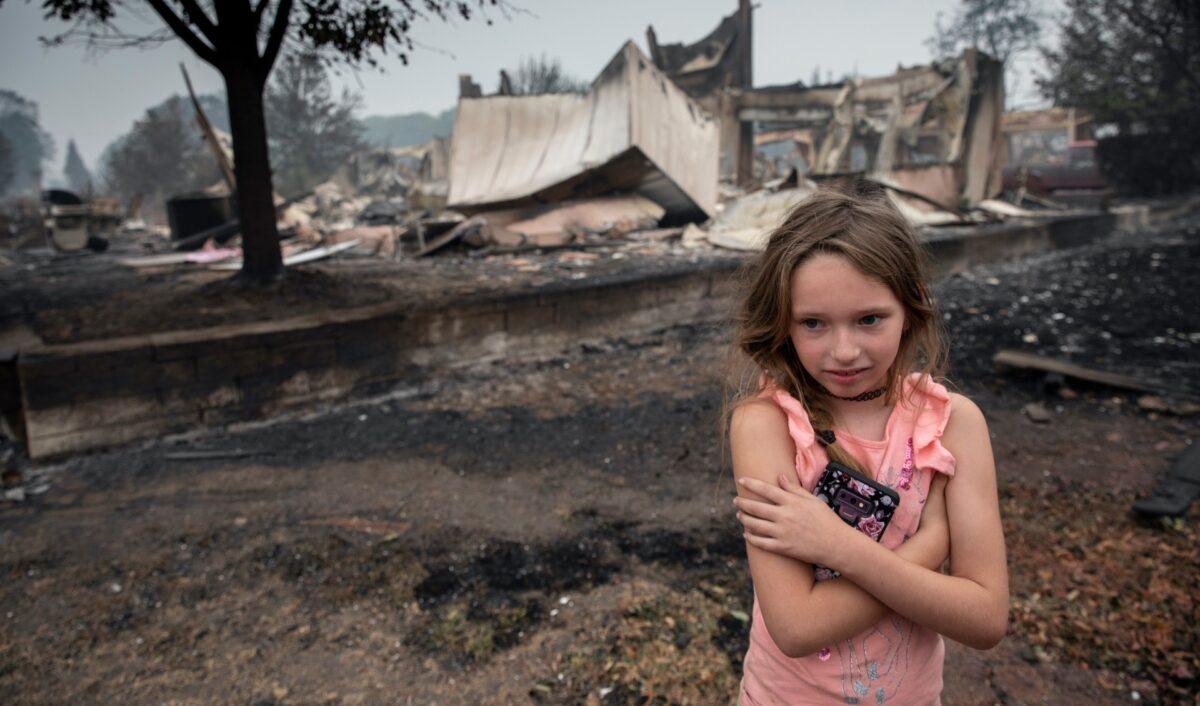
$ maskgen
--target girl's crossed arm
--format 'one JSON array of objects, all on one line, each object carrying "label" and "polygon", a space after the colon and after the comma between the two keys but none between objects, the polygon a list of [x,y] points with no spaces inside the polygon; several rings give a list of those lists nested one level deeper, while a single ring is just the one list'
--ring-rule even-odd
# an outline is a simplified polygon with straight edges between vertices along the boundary
[{"label": "girl's crossed arm", "polygon": [[[766,550],[748,542],[747,551],[755,590],[769,633],[776,644],[787,656],[800,657],[860,633],[885,617],[892,609],[846,578],[815,582],[811,564],[777,552]],[[774,486],[776,478],[783,473],[794,478],[795,448],[788,432],[786,418],[778,408],[766,401],[749,401],[737,408],[731,419],[731,447],[735,477],[759,480]],[[918,532],[896,551],[894,556],[919,568],[938,569],[946,560],[949,531],[940,482],[932,491]],[[738,490],[742,498],[756,499],[761,498],[739,483]]]},{"label": "girl's crossed arm", "polygon": [[964,396],[953,394],[951,417],[941,441],[956,460],[956,473],[946,487],[946,502],[950,531],[950,575],[944,575],[910,562],[841,522],[829,508],[800,487],[785,489],[750,478],[742,482],[769,502],[740,503],[750,518],[742,520],[752,532],[749,542],[766,551],[830,566],[901,615],[964,644],[983,650],[994,646],[1003,638],[1008,621],[1008,579],[993,460],[986,422],[978,407]]},{"label": "girl's crossed arm", "polygon": [[1009,603],[1007,567],[993,457],[986,420],[977,406],[964,396],[953,394],[950,418],[941,442],[956,459],[956,474],[947,484],[946,498],[950,532],[950,575],[937,574],[885,556],[888,552],[856,542],[853,550],[847,551],[841,567],[845,574],[903,616],[966,645],[985,650],[999,643],[1006,632]]}]

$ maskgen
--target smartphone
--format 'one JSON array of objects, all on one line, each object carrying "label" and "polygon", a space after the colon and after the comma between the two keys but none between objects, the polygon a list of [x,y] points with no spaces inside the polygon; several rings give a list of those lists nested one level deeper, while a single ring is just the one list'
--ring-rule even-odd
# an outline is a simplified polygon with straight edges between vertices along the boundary
[{"label": "smartphone", "polygon": [[[897,492],[835,461],[830,461],[813,490],[815,496],[831,507],[843,521],[877,541],[881,539],[899,504],[900,498]],[[822,566],[814,566],[814,574],[819,581],[837,577],[839,573]]]}]

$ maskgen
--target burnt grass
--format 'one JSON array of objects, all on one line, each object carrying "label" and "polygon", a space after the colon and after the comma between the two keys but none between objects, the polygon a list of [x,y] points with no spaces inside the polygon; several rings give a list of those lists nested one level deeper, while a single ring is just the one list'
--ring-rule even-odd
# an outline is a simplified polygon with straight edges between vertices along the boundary
[{"label": "burnt grass", "polygon": [[[396,593],[396,586],[411,585],[411,596],[423,614],[406,638],[408,643],[440,656],[448,667],[464,667],[511,647],[538,627],[563,593],[588,591],[640,566],[654,570],[672,587],[683,592],[697,585],[729,585],[731,572],[737,579],[721,595],[748,609],[751,588],[739,576],[745,552],[737,532],[714,529],[697,532],[680,532],[656,528],[649,529],[628,521],[605,519],[596,513],[585,512],[573,523],[582,528],[575,534],[551,543],[531,544],[500,540],[478,542],[464,537],[438,539],[415,556],[410,551],[391,549],[396,540],[361,547],[337,536],[290,548],[274,545],[262,564],[277,567],[283,578],[305,584],[325,599],[351,600]],[[726,615],[710,639],[724,651],[732,665],[739,665],[748,643],[743,623]],[[412,576],[425,576],[413,585]],[[483,638],[483,644],[469,643]]]},{"label": "burnt grass", "polygon": [[[743,544],[735,531],[680,532],[658,529],[647,530],[627,521],[605,521],[594,515],[583,520],[589,526],[578,534],[549,544],[533,545],[509,541],[482,542],[469,553],[434,551],[436,558],[422,564],[427,577],[413,588],[414,599],[428,615],[409,638],[410,643],[432,651],[461,666],[512,646],[534,630],[564,593],[592,589],[639,565],[669,574],[668,584],[679,590],[705,583],[712,585],[727,583],[730,570],[743,564]],[[739,665],[748,643],[743,624],[732,618],[733,625],[722,623],[719,631],[706,636],[726,653],[731,664]],[[440,627],[448,619],[468,622],[489,634],[487,646],[460,645]],[[749,607],[749,585],[743,582],[736,589],[739,604]]]},{"label": "burnt grass", "polygon": [[[749,587],[740,571],[744,558],[740,536],[731,529],[694,532],[646,529],[633,522],[606,520],[586,512],[578,533],[550,543],[529,544],[507,541],[478,541],[453,531],[415,546],[399,536],[373,542],[336,532],[307,531],[288,543],[267,543],[244,548],[258,528],[174,536],[172,550],[140,560],[97,566],[81,578],[81,589],[102,592],[123,582],[137,582],[138,590],[132,595],[114,596],[105,609],[92,612],[89,631],[109,637],[147,623],[165,602],[191,609],[237,587],[254,587],[270,576],[300,595],[314,615],[351,603],[370,602],[401,612],[411,600],[419,617],[410,624],[406,641],[441,657],[448,667],[464,667],[513,646],[527,633],[533,633],[564,592],[588,591],[641,564],[681,591],[697,585],[731,585],[720,594],[735,593],[736,603],[749,608]],[[66,569],[62,554],[0,563],[0,579],[16,582]],[[743,624],[734,620],[709,637],[727,654],[731,663],[739,664],[747,644]],[[467,645],[472,630],[489,632],[486,645]],[[455,633],[446,629],[446,621],[465,623]],[[266,599],[283,592],[266,583]],[[0,662],[0,677],[17,666]]]},{"label": "burnt grass", "polygon": [[[202,447],[251,450],[249,460],[165,461],[175,443],[96,454],[73,460],[56,483],[114,497],[102,522],[124,523],[128,548],[93,552],[86,538],[32,552],[21,540],[86,504],[57,489],[0,513],[0,598],[19,598],[29,614],[0,628],[0,702],[61,702],[69,695],[89,699],[56,682],[65,664],[81,664],[144,636],[168,668],[206,673],[205,658],[257,641],[301,653],[325,642],[349,651],[364,639],[337,628],[338,611],[361,609],[379,619],[404,646],[460,680],[562,628],[561,601],[640,579],[663,591],[587,624],[555,668],[525,686],[529,698],[550,703],[583,703],[608,684],[606,703],[708,703],[701,685],[725,696],[740,673],[752,597],[742,542],[732,516],[703,517],[679,529],[631,510],[577,505],[544,537],[524,541],[447,523],[409,524],[399,510],[370,516],[396,529],[383,535],[309,520],[358,510],[293,502],[308,483],[326,491],[338,481],[322,477],[328,466],[433,461],[470,483],[537,468],[550,490],[585,486],[573,475],[587,469],[606,480],[617,475],[657,505],[692,502],[713,487],[721,462],[715,440],[723,400],[698,352],[716,350],[728,339],[721,329],[681,327],[644,340],[589,343],[558,358],[413,380],[411,397],[349,408],[316,418],[205,436]],[[951,340],[951,377],[990,414],[1047,397],[1039,376],[995,372],[990,359],[1000,347],[1025,350],[1168,383],[1181,398],[1200,393],[1200,311],[1193,305],[1200,276],[1200,236],[1193,221],[1012,262],[974,268],[934,287]],[[1200,688],[1170,645],[1142,645],[1154,662],[1124,647],[1124,637],[1172,611],[1139,599],[1140,585],[1169,586],[1178,608],[1195,595],[1195,533],[1146,528],[1127,516],[1134,490],[1069,480],[1047,483],[1032,464],[1030,475],[1005,477],[1000,492],[1011,554],[1014,635],[1037,663],[1043,650],[1100,669],[1158,685],[1161,703]],[[679,378],[625,397],[549,412],[524,398],[478,408],[439,408],[436,401],[463,387],[468,400],[493,377],[577,383],[596,368]],[[237,487],[216,498],[208,525],[158,533],[138,519],[156,506],[181,507],[211,501],[188,484],[251,464],[273,473],[268,489]],[[1067,617],[1085,600],[1123,615],[1130,595],[1143,613],[1080,638]],[[1138,414],[1097,403],[1124,393],[1074,384],[1083,395],[1054,402],[1086,414]],[[266,637],[248,638],[239,595],[273,620]],[[1113,549],[1119,563],[1097,569],[1090,550],[1118,531],[1134,540]],[[1068,428],[1039,433],[1069,458],[1081,444]],[[1174,422],[1155,439],[1195,431],[1195,423]],[[1063,496],[1083,498],[1087,517],[1056,501]],[[1072,568],[1068,575],[1043,575],[1047,560]],[[1011,416],[1001,433],[1037,429]],[[228,702],[254,703],[260,692],[237,692]],[[1098,466],[1109,451],[1099,449],[1083,459]],[[295,599],[300,609],[281,618],[279,607]],[[989,693],[1005,702],[1000,682],[988,682]],[[164,493],[121,493],[162,486]],[[1006,470],[1022,473],[1011,455]],[[227,505],[246,515],[234,522]],[[48,684],[44,701],[32,697]]]}]

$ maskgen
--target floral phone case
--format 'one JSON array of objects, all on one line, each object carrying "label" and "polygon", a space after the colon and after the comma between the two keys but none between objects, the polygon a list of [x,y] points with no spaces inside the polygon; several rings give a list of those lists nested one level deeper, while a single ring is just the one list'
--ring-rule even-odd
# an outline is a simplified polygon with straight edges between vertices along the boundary
[{"label": "floral phone case", "polygon": [[[846,522],[878,542],[899,505],[900,497],[896,491],[860,474],[841,464],[831,461],[814,487],[814,495],[827,504]],[[813,570],[818,581],[839,576],[837,572],[822,566],[816,566]]]}]

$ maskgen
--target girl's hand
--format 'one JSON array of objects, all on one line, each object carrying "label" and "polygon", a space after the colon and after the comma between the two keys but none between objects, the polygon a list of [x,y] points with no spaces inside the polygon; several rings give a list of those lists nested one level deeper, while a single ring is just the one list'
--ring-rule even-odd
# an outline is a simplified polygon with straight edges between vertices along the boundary
[{"label": "girl's hand", "polygon": [[779,475],[779,488],[752,478],[743,478],[738,481],[745,489],[763,498],[766,502],[737,497],[733,502],[739,510],[737,517],[746,530],[745,537],[750,544],[770,552],[787,556],[813,564],[834,568],[831,563],[837,555],[837,548],[849,535],[858,533],[839,518],[833,510],[801,486],[796,480]]}]

